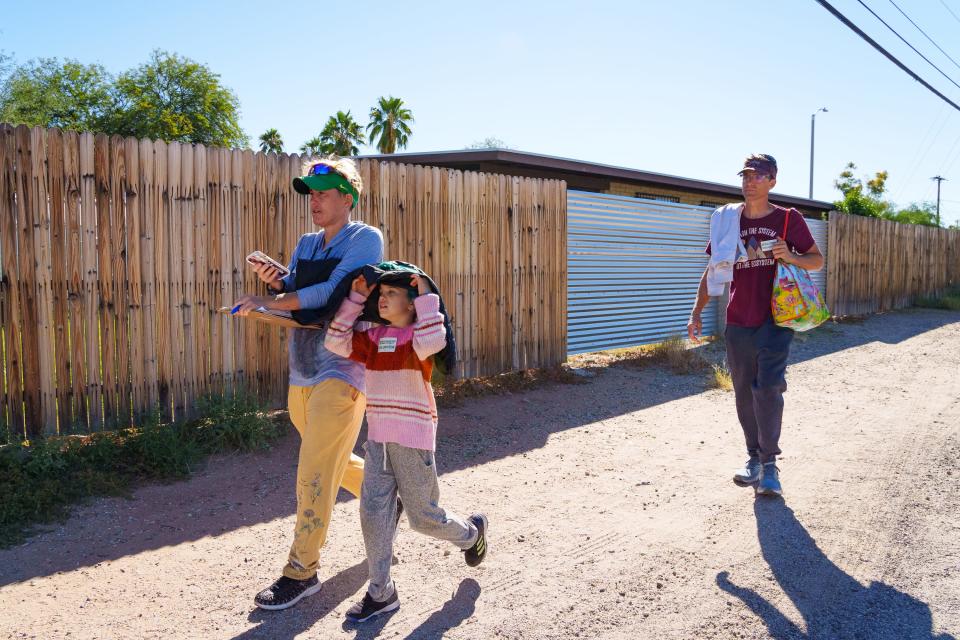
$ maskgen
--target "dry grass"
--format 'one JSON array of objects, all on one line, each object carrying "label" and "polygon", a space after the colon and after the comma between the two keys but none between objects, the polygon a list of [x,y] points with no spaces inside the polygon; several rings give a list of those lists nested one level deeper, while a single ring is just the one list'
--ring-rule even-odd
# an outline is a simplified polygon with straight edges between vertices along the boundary
[{"label": "dry grass", "polygon": [[665,366],[674,373],[683,375],[705,370],[710,365],[698,351],[687,348],[687,341],[677,335],[665,341],[654,346],[650,353],[653,362]]},{"label": "dry grass", "polygon": [[708,379],[708,387],[714,389],[718,389],[729,392],[733,390],[732,377],[725,363],[712,365],[712,372]]},{"label": "dry grass", "polygon": [[577,366],[590,367],[618,365],[641,368],[651,366],[661,366],[676,374],[683,375],[703,371],[709,367],[709,363],[697,349],[688,348],[686,340],[678,335],[660,343],[583,355],[571,360],[572,365],[575,361]]},{"label": "dry grass", "polygon": [[488,377],[452,381],[435,387],[435,394],[438,407],[443,408],[462,406],[464,399],[521,392],[552,384],[585,384],[588,380],[574,373],[566,365],[542,369],[532,369],[506,373]]}]

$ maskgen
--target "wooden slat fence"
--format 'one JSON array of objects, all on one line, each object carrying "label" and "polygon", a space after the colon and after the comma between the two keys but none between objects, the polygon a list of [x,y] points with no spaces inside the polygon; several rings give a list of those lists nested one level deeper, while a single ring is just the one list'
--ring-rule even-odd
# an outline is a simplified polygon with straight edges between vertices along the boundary
[{"label": "wooden slat fence", "polygon": [[911,306],[918,297],[934,295],[950,287],[960,285],[960,232],[931,227],[896,223],[878,219],[832,212],[829,221],[829,250],[827,294],[829,308],[837,316],[873,313]]},{"label": "wooden slat fence", "polygon": [[[215,312],[243,293],[264,291],[242,258],[257,248],[287,263],[299,236],[312,230],[307,197],[296,195],[289,182],[301,172],[301,157],[0,124],[0,355],[3,367],[0,426],[21,434],[85,432],[134,425],[146,414],[159,411],[164,420],[188,415],[200,395],[242,389],[277,407],[284,404],[287,369],[285,330],[263,324],[224,317]],[[383,230],[386,257],[416,262],[437,279],[454,322],[461,358],[457,376],[491,375],[508,370],[557,364],[566,358],[566,185],[561,181],[522,178],[364,160],[359,163],[365,186],[356,217]]]}]

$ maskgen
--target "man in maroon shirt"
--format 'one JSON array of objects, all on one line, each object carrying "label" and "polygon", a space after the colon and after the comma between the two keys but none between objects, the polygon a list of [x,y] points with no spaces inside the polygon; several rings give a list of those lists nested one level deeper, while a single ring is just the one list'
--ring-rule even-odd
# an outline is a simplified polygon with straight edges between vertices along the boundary
[{"label": "man in maroon shirt", "polygon": [[[734,481],[741,484],[757,483],[757,494],[781,495],[782,490],[776,465],[783,412],[783,393],[786,389],[785,370],[793,335],[793,330],[773,324],[771,302],[777,259],[813,271],[821,269],[825,261],[802,216],[797,210],[779,207],[769,203],[769,193],[776,183],[777,163],[771,155],[755,154],[747,158],[739,174],[742,178],[742,191],[745,201],[740,214],[740,237],[747,252],[746,259],[735,263],[726,315],[725,339],[728,364],[733,382],[738,417],[742,427],[749,457],[744,467],[735,473]],[[687,328],[690,339],[698,343],[702,331],[702,311],[708,302],[707,273],[705,269]]]}]

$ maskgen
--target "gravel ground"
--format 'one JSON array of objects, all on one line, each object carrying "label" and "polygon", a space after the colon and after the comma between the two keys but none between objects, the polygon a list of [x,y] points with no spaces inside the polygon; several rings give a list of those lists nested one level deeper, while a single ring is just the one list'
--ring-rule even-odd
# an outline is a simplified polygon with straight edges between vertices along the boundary
[{"label": "gravel ground", "polygon": [[[707,389],[705,373],[677,376],[656,368],[608,367],[580,385],[555,385],[524,393],[472,400],[460,408],[441,410],[439,458],[443,505],[463,513],[482,508],[491,519],[490,554],[481,568],[469,569],[456,550],[400,527],[394,570],[402,605],[396,613],[356,627],[343,623],[344,612],[363,592],[366,576],[356,500],[340,500],[321,562],[322,592],[283,613],[255,609],[251,597],[279,574],[291,537],[297,436],[291,435],[266,454],[217,457],[187,482],[143,487],[130,499],[101,499],[77,510],[69,520],[0,555],[0,637],[25,638],[597,638],[836,638],[945,640],[960,635],[960,374],[960,313],[912,310],[872,317],[860,323],[831,324],[798,338],[792,352],[781,460],[785,499],[755,499],[752,490],[732,484],[731,473],[744,457],[731,393]],[[716,345],[706,355],[720,357]]]}]

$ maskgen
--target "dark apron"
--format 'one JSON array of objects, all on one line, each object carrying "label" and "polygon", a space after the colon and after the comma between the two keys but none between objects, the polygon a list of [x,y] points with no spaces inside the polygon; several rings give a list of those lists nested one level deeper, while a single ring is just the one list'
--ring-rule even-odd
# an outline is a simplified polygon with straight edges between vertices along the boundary
[{"label": "dark apron", "polygon": [[[341,263],[341,258],[328,258],[324,257],[319,259],[300,259],[296,262],[294,283],[297,291],[310,286],[328,281],[334,270]],[[291,312],[293,319],[302,325],[311,325],[322,326],[329,315],[325,309],[299,309]],[[326,255],[328,249],[323,252]]]}]

